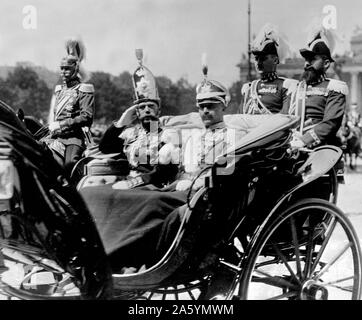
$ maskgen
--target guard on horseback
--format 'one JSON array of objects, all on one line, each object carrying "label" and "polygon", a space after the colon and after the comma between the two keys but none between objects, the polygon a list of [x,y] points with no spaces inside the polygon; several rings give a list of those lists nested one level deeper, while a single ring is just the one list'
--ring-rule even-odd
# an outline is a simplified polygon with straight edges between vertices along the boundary
[{"label": "guard on horseback", "polygon": [[52,140],[52,149],[55,149],[64,160],[64,166],[68,176],[70,177],[73,167],[80,158],[87,145],[92,141],[90,130],[93,121],[95,105],[94,98],[94,88],[92,84],[82,83],[82,73],[80,69],[80,64],[84,57],[85,53],[85,49],[83,43],[79,40],[67,40],[66,45],[67,54],[61,61],[60,68],[60,72],[63,83],[55,87],[49,118],[49,128]]},{"label": "guard on horseback", "polygon": [[241,90],[244,100],[242,113],[253,114],[288,113],[289,107],[298,82],[297,80],[281,77],[277,73],[277,66],[280,61],[284,61],[290,54],[291,50],[285,38],[277,30],[275,26],[268,24],[262,28],[252,44],[252,52],[255,58],[255,68],[260,77],[260,79],[244,84]]}]

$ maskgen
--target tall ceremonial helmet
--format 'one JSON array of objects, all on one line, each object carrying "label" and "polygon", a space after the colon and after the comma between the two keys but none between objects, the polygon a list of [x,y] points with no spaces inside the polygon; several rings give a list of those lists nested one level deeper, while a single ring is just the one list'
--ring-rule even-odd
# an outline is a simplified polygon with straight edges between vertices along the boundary
[{"label": "tall ceremonial helmet", "polygon": [[150,70],[143,65],[143,49],[136,49],[136,56],[139,63],[139,67],[135,71],[132,78],[133,82],[135,97],[134,104],[139,104],[143,102],[147,102],[151,101],[155,103],[160,107],[160,100],[157,86],[155,78]]},{"label": "tall ceremonial helmet", "polygon": [[254,55],[267,54],[274,54],[278,56],[280,62],[284,63],[283,62],[292,55],[292,50],[290,45],[285,35],[281,33],[275,25],[268,23],[262,27],[257,35],[253,41],[251,46],[251,50]]},{"label": "tall ceremonial helmet", "polygon": [[82,73],[80,69],[80,64],[85,57],[85,47],[83,43],[80,39],[70,39],[65,42],[66,51],[67,55],[61,59],[60,67],[70,67],[74,69],[73,76],[77,76],[81,78],[82,77]]},{"label": "tall ceremonial helmet", "polygon": [[196,90],[196,98],[198,106],[203,104],[210,103],[215,103],[222,102],[226,108],[230,101],[230,94],[228,89],[224,85],[219,82],[215,80],[208,80],[207,78],[208,70],[208,66],[206,60],[206,54],[202,54],[202,70],[204,77],[203,81],[197,85]]},{"label": "tall ceremonial helmet", "polygon": [[307,40],[307,48],[300,49],[300,54],[306,59],[312,58],[317,55],[322,55],[328,58],[332,63],[335,60],[331,57],[334,50],[336,42],[336,36],[333,31],[324,27],[320,23],[311,27],[309,33]]}]

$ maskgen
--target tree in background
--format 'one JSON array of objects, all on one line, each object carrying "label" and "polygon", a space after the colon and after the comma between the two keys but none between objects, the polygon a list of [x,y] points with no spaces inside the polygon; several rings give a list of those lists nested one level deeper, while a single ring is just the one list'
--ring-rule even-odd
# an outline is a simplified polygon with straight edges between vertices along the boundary
[{"label": "tree in background", "polygon": [[120,117],[120,116],[127,107],[129,107],[129,94],[125,100],[125,96],[122,93],[122,89],[115,84],[110,74],[103,72],[93,72],[88,82],[94,85],[95,91],[95,120],[101,123],[109,123],[114,120]]},{"label": "tree in background", "polygon": [[2,89],[1,98],[15,110],[15,111],[21,108],[24,111],[25,115],[31,115],[39,119],[45,120],[48,114],[52,91],[43,80],[39,78],[38,74],[30,67],[25,66],[18,64],[11,73],[10,72],[7,78],[2,85],[7,87],[6,91]]},{"label": "tree in background", "polygon": [[[19,63],[15,68],[10,71],[6,79],[0,78],[0,99],[9,105],[15,110],[22,108],[26,115],[31,115],[46,121],[49,112],[51,99],[54,89],[57,74],[42,68],[42,73],[39,73],[39,67],[35,67],[27,64]],[[133,104],[134,98],[134,92],[132,80],[132,75],[127,71],[115,76],[105,72],[92,72],[87,82],[93,84],[95,88],[95,115],[94,120],[95,124],[109,125],[113,121],[119,118],[125,110]],[[156,79],[162,106],[161,111],[162,115],[179,115],[197,111],[196,106],[196,86],[189,83],[187,79],[181,78],[175,83],[166,76],[158,76]],[[231,102],[226,111],[228,113],[238,113],[241,100],[241,84],[239,80],[230,87]],[[47,74],[47,78],[51,79],[52,83],[46,81],[42,78],[42,74]]]}]

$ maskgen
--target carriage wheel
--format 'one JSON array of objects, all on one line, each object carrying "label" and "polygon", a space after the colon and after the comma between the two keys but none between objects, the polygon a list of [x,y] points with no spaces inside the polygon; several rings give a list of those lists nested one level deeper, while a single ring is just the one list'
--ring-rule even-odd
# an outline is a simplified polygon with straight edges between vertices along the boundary
[{"label": "carriage wheel", "polygon": [[75,285],[71,276],[63,270],[53,261],[33,255],[26,255],[15,250],[3,248],[0,252],[3,256],[4,262],[3,268],[0,273],[0,299],[17,300],[78,300],[81,298],[79,289]]},{"label": "carriage wheel", "polygon": [[[26,255],[14,250],[3,249],[0,252],[4,252],[4,260],[5,264],[0,271],[0,301],[5,299],[12,300],[81,300],[80,292],[74,283],[72,277],[58,266],[55,262],[32,255]],[[206,277],[193,280],[186,280],[182,283],[145,290],[115,291],[113,299],[130,300],[198,300],[206,289],[210,278]],[[35,277],[35,283],[31,282]]]},{"label": "carriage wheel", "polygon": [[266,224],[252,247],[243,267],[243,272],[239,286],[239,297],[243,299],[272,300],[286,299],[293,300],[327,300],[360,299],[361,291],[361,251],[358,238],[350,221],[336,206],[324,200],[316,199],[305,199],[298,202],[278,216],[275,220]]}]

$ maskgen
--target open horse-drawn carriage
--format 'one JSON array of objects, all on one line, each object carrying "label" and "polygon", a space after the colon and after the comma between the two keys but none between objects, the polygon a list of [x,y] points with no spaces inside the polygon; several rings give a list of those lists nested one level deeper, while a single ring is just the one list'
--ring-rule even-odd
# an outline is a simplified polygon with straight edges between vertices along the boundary
[{"label": "open horse-drawn carriage", "polygon": [[[361,292],[361,252],[358,238],[348,218],[336,205],[338,185],[334,167],[343,154],[337,147],[323,146],[313,150],[290,151],[289,146],[292,129],[298,125],[298,117],[276,115],[266,121],[264,116],[253,116],[265,124],[249,132],[209,168],[212,173],[200,190],[187,196],[187,208],[178,231],[169,247],[155,264],[133,274],[117,274],[111,267],[99,234],[85,202],[75,188],[69,185],[61,169],[47,151],[30,136],[10,108],[1,103],[0,110],[0,243],[1,293],[9,297],[24,299],[198,299],[202,300],[257,299],[359,299]],[[242,119],[251,116],[236,115]],[[68,290],[73,283],[73,290]]]}]

